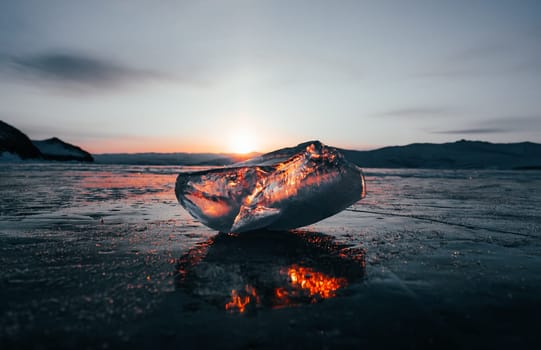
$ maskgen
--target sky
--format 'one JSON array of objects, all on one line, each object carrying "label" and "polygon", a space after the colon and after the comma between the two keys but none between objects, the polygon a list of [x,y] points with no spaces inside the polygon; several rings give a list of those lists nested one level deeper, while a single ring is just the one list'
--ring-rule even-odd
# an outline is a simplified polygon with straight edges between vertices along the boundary
[{"label": "sky", "polygon": [[4,0],[0,2],[0,119],[18,128],[35,140],[56,136],[94,153],[147,152],[226,152],[267,151],[316,139],[333,146],[355,149],[367,149],[418,142],[450,142],[462,139],[496,142],[541,141],[541,1],[516,0],[336,1],[301,0],[189,1],[138,1]]}]

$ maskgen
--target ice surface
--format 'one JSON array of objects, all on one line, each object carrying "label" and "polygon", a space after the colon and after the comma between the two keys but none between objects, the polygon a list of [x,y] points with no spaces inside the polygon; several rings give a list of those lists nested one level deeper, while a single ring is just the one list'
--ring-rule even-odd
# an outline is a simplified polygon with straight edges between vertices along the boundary
[{"label": "ice surface", "polygon": [[[155,347],[183,349],[217,348],[216,344],[227,349],[256,348],[336,348],[541,349],[539,330],[541,310],[541,222],[541,171],[363,169],[370,195],[358,204],[305,230],[289,232],[251,232],[245,235],[220,234],[194,221],[186,210],[181,210],[174,192],[175,180],[184,167],[24,162],[0,165],[0,264],[3,270],[0,285],[0,342],[2,349],[46,349],[73,348],[81,344],[89,348],[145,349]],[[292,283],[288,270],[294,266],[312,269],[305,277],[315,278],[314,270],[331,278],[346,278],[348,284],[336,290],[336,297],[313,303],[314,298]],[[244,313],[224,309],[235,288],[241,298],[249,296],[244,286],[248,284],[256,289],[262,303],[251,302]],[[366,266],[363,271],[347,261],[352,249],[361,249]],[[272,293],[278,288],[285,288],[295,306],[282,306]],[[177,283],[177,276],[185,272],[186,277]]]},{"label": "ice surface", "polygon": [[195,172],[181,173],[177,179],[175,192],[179,201],[193,217],[209,227],[224,232],[241,232],[264,228],[275,230],[286,230],[311,224],[338,213],[365,196],[365,184],[361,169],[346,160],[338,150],[324,145],[317,140],[270,153],[232,167]]}]

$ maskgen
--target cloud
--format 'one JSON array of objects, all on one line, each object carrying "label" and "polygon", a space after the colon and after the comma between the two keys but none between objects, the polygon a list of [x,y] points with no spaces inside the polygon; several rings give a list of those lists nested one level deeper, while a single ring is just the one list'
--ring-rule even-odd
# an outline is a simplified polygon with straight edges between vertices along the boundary
[{"label": "cloud", "polygon": [[453,112],[450,108],[425,107],[414,107],[412,108],[405,108],[390,110],[375,114],[372,116],[381,117],[385,117],[408,118],[423,118],[432,117],[447,116]]},{"label": "cloud", "polygon": [[10,67],[10,71],[20,76],[31,78],[36,78],[47,81],[64,84],[73,84],[90,87],[108,87],[135,81],[162,78],[160,74],[150,71],[136,69],[120,65],[112,61],[85,55],[62,52],[50,52],[44,54],[21,56],[13,56],[1,60]]},{"label": "cloud", "polygon": [[48,119],[42,115],[32,117],[24,114],[18,114],[14,115],[11,113],[0,112],[0,119],[14,126],[26,134],[32,139],[44,139],[52,137],[58,137],[65,140],[77,139],[78,140],[94,140],[99,139],[103,140],[110,139],[135,137],[134,136],[121,130],[114,128],[109,124],[103,125],[97,131],[94,123],[89,120],[78,120],[70,122],[66,121],[62,123],[54,122],[44,122]]},{"label": "cloud", "polygon": [[497,128],[473,128],[469,129],[448,130],[440,131],[436,131],[432,133],[439,134],[484,134],[503,133],[510,132],[513,130],[508,130]]},{"label": "cloud", "polygon": [[497,117],[472,124],[468,127],[460,129],[443,130],[439,131],[432,131],[436,134],[483,134],[506,133],[522,132],[526,131],[541,130],[541,117],[534,115],[529,116],[515,116]]}]

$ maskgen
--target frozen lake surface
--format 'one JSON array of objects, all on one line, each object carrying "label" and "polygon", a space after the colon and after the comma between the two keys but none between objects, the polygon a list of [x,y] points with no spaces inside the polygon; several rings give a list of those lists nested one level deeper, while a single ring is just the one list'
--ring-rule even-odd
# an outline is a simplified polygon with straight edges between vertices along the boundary
[{"label": "frozen lake surface", "polygon": [[27,163],[0,165],[0,348],[140,348],[157,346],[165,348],[352,348],[393,346],[400,348],[541,348],[539,330],[541,311],[541,172],[502,171],[402,170],[365,169],[368,197],[336,216],[292,232],[250,232],[238,235],[220,234],[194,221],[176,200],[174,192],[175,178],[182,167]]}]

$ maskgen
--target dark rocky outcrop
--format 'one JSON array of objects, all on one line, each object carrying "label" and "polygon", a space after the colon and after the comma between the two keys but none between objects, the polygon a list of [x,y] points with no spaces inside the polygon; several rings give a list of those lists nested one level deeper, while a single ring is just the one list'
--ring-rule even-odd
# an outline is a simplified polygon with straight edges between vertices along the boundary
[{"label": "dark rocky outcrop", "polygon": [[72,161],[93,162],[94,160],[91,154],[85,151],[79,147],[65,142],[55,137],[49,139],[38,141],[31,141],[40,151],[45,159],[49,160],[62,161]]},{"label": "dark rocky outcrop", "polygon": [[31,141],[28,136],[16,128],[0,120],[0,156],[5,153],[11,156],[16,156],[23,160],[31,159],[38,160],[73,161],[93,162],[93,158],[90,153],[83,150],[79,147],[65,142],[55,137],[50,139],[39,141]]},{"label": "dark rocky outcrop", "polygon": [[40,151],[24,133],[12,126],[0,120],[0,154],[7,152],[16,155],[22,159],[42,159],[43,157]]}]

